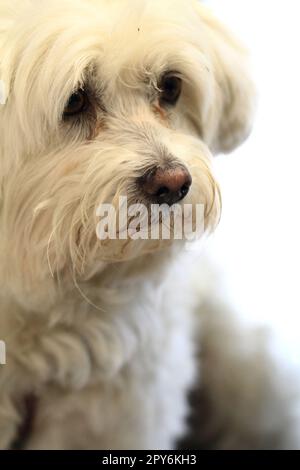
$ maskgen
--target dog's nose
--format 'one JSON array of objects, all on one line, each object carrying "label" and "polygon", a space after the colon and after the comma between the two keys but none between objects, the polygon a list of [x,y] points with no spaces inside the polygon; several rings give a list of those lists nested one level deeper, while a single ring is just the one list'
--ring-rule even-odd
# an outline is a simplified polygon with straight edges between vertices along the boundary
[{"label": "dog's nose", "polygon": [[164,169],[160,168],[150,171],[143,179],[143,189],[147,195],[151,196],[155,203],[172,205],[182,200],[189,192],[192,182],[192,177],[186,168],[182,166],[174,166],[176,167]]}]

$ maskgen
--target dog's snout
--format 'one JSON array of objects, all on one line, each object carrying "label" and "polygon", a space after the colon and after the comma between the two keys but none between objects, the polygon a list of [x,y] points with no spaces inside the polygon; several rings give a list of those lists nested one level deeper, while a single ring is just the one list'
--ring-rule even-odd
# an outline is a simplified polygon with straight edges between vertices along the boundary
[{"label": "dog's snout", "polygon": [[148,172],[143,179],[143,183],[142,183],[144,192],[153,199],[156,203],[172,205],[182,200],[189,192],[192,182],[192,178],[188,170],[184,167],[179,165],[171,168],[158,168]]}]

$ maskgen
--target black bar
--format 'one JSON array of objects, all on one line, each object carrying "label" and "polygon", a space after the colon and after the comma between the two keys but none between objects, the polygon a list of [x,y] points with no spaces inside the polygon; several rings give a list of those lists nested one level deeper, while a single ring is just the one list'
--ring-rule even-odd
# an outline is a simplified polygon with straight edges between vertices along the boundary
[{"label": "black bar", "polygon": [[223,465],[230,464],[232,468],[237,468],[242,469],[241,465],[248,464],[256,464],[267,466],[271,464],[280,464],[292,466],[291,464],[295,461],[295,466],[300,466],[297,462],[300,455],[300,451],[184,451],[176,451],[172,452],[166,451],[2,451],[0,454],[0,469],[9,468],[9,465],[18,465],[19,468],[30,464],[31,468],[43,468],[44,467],[56,469],[56,465],[63,465],[67,468],[103,468],[120,466],[126,468],[141,468],[146,466],[148,468],[160,466],[167,467],[172,465],[178,468],[187,465],[192,468],[198,468],[202,466],[209,465],[205,469],[217,466],[221,470]]}]

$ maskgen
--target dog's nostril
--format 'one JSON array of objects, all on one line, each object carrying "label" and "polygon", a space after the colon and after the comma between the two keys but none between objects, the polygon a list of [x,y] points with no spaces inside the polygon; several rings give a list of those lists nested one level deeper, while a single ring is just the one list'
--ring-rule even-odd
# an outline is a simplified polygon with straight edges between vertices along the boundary
[{"label": "dog's nostril", "polygon": [[184,184],[181,189],[181,194],[182,192],[183,197],[187,195],[189,191],[190,187],[190,185],[186,184]]},{"label": "dog's nostril", "polygon": [[142,181],[143,190],[156,203],[172,205],[182,200],[188,193],[192,183],[192,179],[190,174],[186,168],[179,165],[175,167],[166,169],[159,168],[154,171],[152,171],[145,175]]},{"label": "dog's nostril", "polygon": [[169,194],[170,192],[168,188],[167,187],[163,187],[161,188],[157,191],[156,195],[158,198],[162,198]]}]

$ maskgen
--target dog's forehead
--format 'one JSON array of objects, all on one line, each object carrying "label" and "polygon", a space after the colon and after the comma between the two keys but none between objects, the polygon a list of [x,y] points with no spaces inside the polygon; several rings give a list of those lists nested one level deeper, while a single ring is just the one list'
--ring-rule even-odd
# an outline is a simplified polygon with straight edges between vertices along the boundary
[{"label": "dog's forehead", "polygon": [[117,33],[119,27],[133,27],[139,23],[143,23],[159,21],[168,21],[171,23],[182,23],[189,12],[194,11],[198,1],[196,0],[53,0],[50,2],[43,0],[29,0],[22,11],[27,16],[27,20],[33,19],[38,22],[44,18],[48,17],[48,26],[55,25],[67,28],[72,25],[73,20],[80,18],[83,26],[86,21],[93,26],[97,21],[100,28],[108,31],[112,34]]},{"label": "dog's forehead", "polygon": [[[20,13],[10,33],[12,47],[6,49],[7,53],[2,61],[7,72],[5,78],[9,89],[13,89],[18,101],[33,100],[45,103],[45,108],[57,102],[61,108],[73,91],[84,84],[90,72],[99,79],[97,83],[114,93],[116,83],[125,83],[135,87],[143,86],[143,80],[148,73],[156,80],[164,71],[171,70],[181,72],[183,68],[192,71],[191,62],[187,62],[190,56],[187,51],[197,40],[201,28],[193,0],[186,2],[182,0],[55,0],[49,2],[43,0],[27,0],[24,12]],[[48,89],[47,97],[41,92]]]},{"label": "dog's forehead", "polygon": [[195,9],[190,7],[194,4],[194,0],[185,1],[181,0],[66,0],[47,2],[40,0],[32,0],[32,16],[29,11],[27,27],[32,33],[29,38],[36,41],[38,34],[51,48],[51,44],[59,39],[63,42],[71,35],[73,40],[84,47],[84,42],[89,47],[89,37],[95,41],[104,52],[112,53],[116,51],[120,58],[127,49],[134,50],[134,46],[151,44],[152,41],[170,38],[174,40],[177,36],[186,34]]},{"label": "dog's forehead", "polygon": [[32,6],[36,6],[28,16],[28,25],[23,25],[24,35],[20,40],[21,46],[30,49],[37,61],[36,66],[42,68],[46,61],[49,74],[52,68],[69,73],[67,69],[72,63],[76,65],[77,73],[91,63],[96,61],[101,69],[102,77],[111,78],[122,71],[135,70],[155,66],[159,69],[173,59],[176,63],[176,56],[182,48],[191,28],[189,28],[193,15],[184,0],[64,0],[49,2],[38,0],[33,0]]}]

